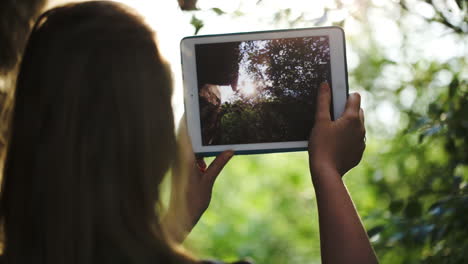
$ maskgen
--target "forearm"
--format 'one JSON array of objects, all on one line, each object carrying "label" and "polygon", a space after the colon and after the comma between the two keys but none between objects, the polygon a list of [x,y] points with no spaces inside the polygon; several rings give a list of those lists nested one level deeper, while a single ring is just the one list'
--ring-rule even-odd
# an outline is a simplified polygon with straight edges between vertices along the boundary
[{"label": "forearm", "polygon": [[368,237],[346,188],[338,172],[333,169],[322,169],[314,171],[313,180],[318,208],[322,262],[326,264],[329,263],[357,263],[361,264],[374,263],[379,263],[370,244]]}]

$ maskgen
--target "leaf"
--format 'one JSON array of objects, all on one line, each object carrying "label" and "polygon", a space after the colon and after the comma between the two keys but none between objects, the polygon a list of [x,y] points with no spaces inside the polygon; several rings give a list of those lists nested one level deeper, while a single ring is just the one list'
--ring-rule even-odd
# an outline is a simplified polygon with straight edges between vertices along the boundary
[{"label": "leaf", "polygon": [[442,125],[440,124],[436,124],[436,125],[429,127],[422,132],[419,136],[419,143],[421,143],[424,139],[426,137],[431,136],[441,131],[442,127]]},{"label": "leaf", "polygon": [[439,216],[443,214],[444,210],[443,206],[442,206],[441,202],[435,202],[429,209],[429,213],[430,215]]},{"label": "leaf", "polygon": [[430,123],[431,119],[425,116],[421,117],[419,117],[409,129],[408,132],[413,132],[423,127],[429,123]]},{"label": "leaf", "polygon": [[371,238],[376,235],[377,235],[383,231],[384,230],[384,226],[383,225],[380,225],[376,226],[367,231],[367,234],[369,238]]},{"label": "leaf", "polygon": [[227,13],[225,12],[219,8],[212,8],[211,10],[215,12],[217,15],[222,15]]},{"label": "leaf", "polygon": [[423,136],[431,136],[437,133],[442,129],[442,125],[438,124],[435,125],[430,127],[421,133],[425,135]]},{"label": "leaf", "polygon": [[192,25],[196,28],[195,29],[194,35],[197,35],[199,31],[204,25],[203,21],[199,19],[194,15],[193,15],[191,20],[190,23]]}]

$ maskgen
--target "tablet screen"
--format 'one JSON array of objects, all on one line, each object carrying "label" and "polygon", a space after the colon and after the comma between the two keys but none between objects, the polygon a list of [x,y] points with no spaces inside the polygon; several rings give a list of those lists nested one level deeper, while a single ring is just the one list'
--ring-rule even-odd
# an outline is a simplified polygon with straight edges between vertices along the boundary
[{"label": "tablet screen", "polygon": [[317,90],[322,82],[327,82],[331,85],[330,49],[328,36],[315,36],[311,37],[303,37],[203,44],[196,44],[195,48],[202,146],[297,141],[307,140],[314,121]]}]

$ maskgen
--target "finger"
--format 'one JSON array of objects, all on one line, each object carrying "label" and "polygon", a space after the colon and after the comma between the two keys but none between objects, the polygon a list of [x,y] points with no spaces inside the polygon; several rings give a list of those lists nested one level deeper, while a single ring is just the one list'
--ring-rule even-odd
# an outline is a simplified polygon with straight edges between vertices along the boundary
[{"label": "finger", "polygon": [[206,171],[206,177],[207,177],[213,182],[214,182],[221,171],[234,154],[235,153],[231,150],[227,150],[218,155],[215,159],[209,166]]},{"label": "finger", "polygon": [[345,108],[344,115],[350,115],[359,116],[361,98],[359,93],[353,93],[351,94],[350,94],[347,100]]},{"label": "finger", "polygon": [[330,88],[328,84],[329,83],[321,83],[317,99],[317,101],[316,120],[321,121],[329,121],[331,120],[330,111],[330,103],[331,99]]},{"label": "finger", "polygon": [[359,117],[361,121],[362,125],[366,124],[365,123],[365,121],[364,112],[362,108],[360,108],[359,113]]}]

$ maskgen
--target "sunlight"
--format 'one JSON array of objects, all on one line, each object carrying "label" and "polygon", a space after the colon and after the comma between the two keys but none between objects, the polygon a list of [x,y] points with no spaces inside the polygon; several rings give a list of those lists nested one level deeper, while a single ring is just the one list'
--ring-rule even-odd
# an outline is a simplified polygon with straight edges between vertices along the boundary
[{"label": "sunlight", "polygon": [[243,59],[239,66],[238,89],[242,94],[243,95],[247,97],[253,97],[257,92],[257,84],[249,74],[246,68],[247,66],[245,62],[246,58],[243,58]]},{"label": "sunlight", "polygon": [[256,86],[256,85],[252,80],[248,80],[248,79],[239,84],[239,89],[245,96],[249,97],[253,96],[256,92],[257,91]]},{"label": "sunlight", "polygon": [[219,88],[220,93],[221,97],[220,99],[222,104],[226,102],[230,102],[232,98],[234,95],[234,93],[231,86],[229,85],[220,85]]}]

